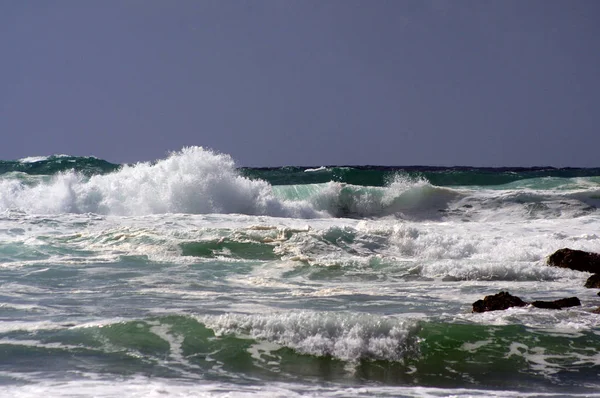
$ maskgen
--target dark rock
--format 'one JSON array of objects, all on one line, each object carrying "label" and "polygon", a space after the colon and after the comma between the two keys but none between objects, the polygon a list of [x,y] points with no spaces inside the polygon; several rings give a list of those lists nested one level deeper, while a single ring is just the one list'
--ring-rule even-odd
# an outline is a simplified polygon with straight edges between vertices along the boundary
[{"label": "dark rock", "polygon": [[570,298],[566,298],[553,301],[562,308],[572,307],[577,306],[581,306],[581,304],[580,300],[576,297],[568,297]]},{"label": "dark rock", "polygon": [[597,309],[591,311],[591,312],[596,314],[600,314],[600,307],[595,308]]},{"label": "dark rock", "polygon": [[560,299],[553,301],[535,301],[530,304],[536,308],[555,309],[560,309],[569,307],[580,306],[581,304],[580,300],[576,297],[572,297],[568,298]]},{"label": "dark rock", "polygon": [[[479,300],[473,303],[473,312],[478,312],[478,313],[490,311],[505,310],[511,307],[522,307],[528,304],[518,297],[510,295],[508,292],[501,292],[497,294],[485,296],[483,300]],[[571,297],[552,301],[535,301],[530,304],[536,308],[553,309],[560,309],[582,305],[580,301],[577,297]]]},{"label": "dark rock", "polygon": [[557,305],[557,304],[553,302],[543,301],[535,301],[531,303],[531,305],[537,308],[552,309],[561,309],[561,307]]},{"label": "dark rock", "polygon": [[479,313],[488,311],[503,310],[507,309],[511,307],[522,307],[528,304],[518,297],[510,295],[508,292],[501,292],[495,295],[485,296],[483,300],[479,300],[473,303],[473,312],[477,312]]},{"label": "dark rock", "polygon": [[594,274],[588,278],[584,286],[584,287],[589,288],[600,288],[600,274]]},{"label": "dark rock", "polygon": [[563,248],[550,255],[547,261],[548,265],[560,267],[585,272],[596,273],[600,273],[600,254],[587,252],[579,250],[574,250],[567,248]]}]

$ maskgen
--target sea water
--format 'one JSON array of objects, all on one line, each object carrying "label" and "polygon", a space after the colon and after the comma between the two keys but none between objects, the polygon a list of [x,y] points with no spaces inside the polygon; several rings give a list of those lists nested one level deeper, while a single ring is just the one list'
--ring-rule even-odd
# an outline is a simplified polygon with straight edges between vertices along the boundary
[{"label": "sea water", "polygon": [[[152,163],[116,165],[97,159],[61,155],[0,162],[0,396],[193,397],[305,396],[356,397],[387,396],[591,396],[600,392],[600,316],[591,312],[600,305],[596,290],[582,287],[589,274],[545,265],[547,256],[561,247],[600,252],[600,169],[505,169],[413,167],[329,167],[237,168],[230,156],[191,146]],[[559,310],[524,307],[485,313],[472,313],[472,302],[503,290],[529,301],[579,296],[582,306]]]}]

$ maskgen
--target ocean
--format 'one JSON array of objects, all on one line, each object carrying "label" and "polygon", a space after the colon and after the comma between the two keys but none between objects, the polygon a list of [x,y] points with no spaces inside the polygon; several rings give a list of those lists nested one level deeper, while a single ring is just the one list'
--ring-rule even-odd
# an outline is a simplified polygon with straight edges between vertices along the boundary
[{"label": "ocean", "polygon": [[[193,146],[152,162],[121,166],[97,158],[59,155],[0,162],[0,397],[395,397],[488,396],[521,397],[600,396],[600,315],[591,312],[600,306],[597,290],[582,287],[590,274],[547,266],[546,258],[556,250],[565,247],[600,253],[600,169],[331,166],[265,168],[239,168],[230,156]],[[583,305],[560,310],[527,307],[473,314],[472,302],[505,290],[528,301],[578,297]]]}]

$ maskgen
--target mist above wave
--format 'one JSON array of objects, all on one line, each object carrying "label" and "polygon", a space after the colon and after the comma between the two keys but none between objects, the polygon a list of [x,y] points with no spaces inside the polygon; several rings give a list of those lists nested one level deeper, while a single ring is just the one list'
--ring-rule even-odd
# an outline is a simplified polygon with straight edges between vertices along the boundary
[{"label": "mist above wave", "polygon": [[33,213],[90,213],[124,215],[139,215],[165,213],[190,213],[195,214],[218,213],[234,213],[309,218],[321,215],[306,203],[282,201],[275,197],[269,184],[261,180],[252,180],[239,174],[230,155],[219,154],[201,147],[187,147],[155,163],[139,163],[131,166],[126,165],[113,173],[88,177],[73,171],[60,173],[34,186],[26,185],[19,179],[3,179],[0,183],[0,210],[19,209]]}]

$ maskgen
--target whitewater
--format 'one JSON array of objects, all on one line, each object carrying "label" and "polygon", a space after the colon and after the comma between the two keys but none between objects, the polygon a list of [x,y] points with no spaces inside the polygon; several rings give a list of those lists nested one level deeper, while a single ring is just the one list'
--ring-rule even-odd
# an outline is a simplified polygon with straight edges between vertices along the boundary
[{"label": "whitewater", "polygon": [[[592,311],[600,306],[597,290],[582,287],[590,274],[545,265],[548,255],[563,247],[600,253],[600,169],[336,166],[240,168],[230,156],[199,147],[188,147],[152,162],[118,166],[98,158],[59,155],[0,162],[0,396],[141,397],[373,397],[505,396],[516,397],[600,396],[600,316]],[[472,302],[505,290],[528,301],[578,297],[583,305],[561,310],[524,307],[485,313],[472,313]]]}]

